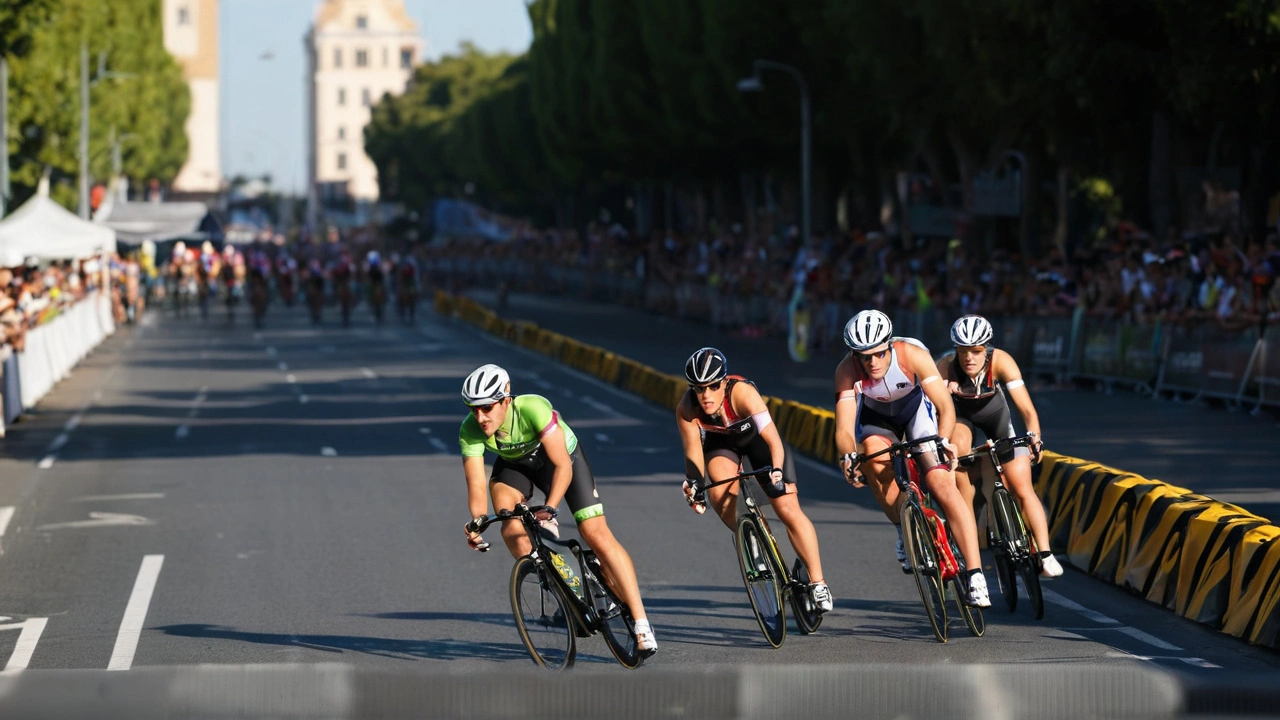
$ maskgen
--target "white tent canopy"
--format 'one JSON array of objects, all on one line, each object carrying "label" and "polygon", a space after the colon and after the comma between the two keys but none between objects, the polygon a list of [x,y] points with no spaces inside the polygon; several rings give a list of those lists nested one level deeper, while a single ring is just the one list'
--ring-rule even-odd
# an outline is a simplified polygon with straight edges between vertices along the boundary
[{"label": "white tent canopy", "polygon": [[44,260],[82,259],[116,252],[116,234],[114,230],[79,218],[42,193],[38,193],[19,208],[0,222],[0,267],[9,267],[23,264],[29,257]]},{"label": "white tent canopy", "polygon": [[199,231],[200,224],[208,212],[207,206],[201,202],[169,202],[163,203],[141,202],[114,202],[100,210],[94,217],[95,222],[115,230],[120,241],[137,244],[147,240],[158,242],[191,236]]}]

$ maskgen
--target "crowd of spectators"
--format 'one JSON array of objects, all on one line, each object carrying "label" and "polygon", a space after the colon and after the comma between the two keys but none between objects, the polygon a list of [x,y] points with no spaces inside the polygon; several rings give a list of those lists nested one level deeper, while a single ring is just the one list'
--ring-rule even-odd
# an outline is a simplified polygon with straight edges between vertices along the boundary
[{"label": "crowd of spectators", "polygon": [[[26,265],[0,269],[0,343],[21,353],[25,348],[28,331],[42,324],[50,322],[71,306],[83,299],[101,284],[101,265],[97,259],[78,261],[65,260],[41,265]],[[116,270],[124,267],[124,262],[116,259],[111,262]]]},{"label": "crowd of spectators", "polygon": [[459,259],[516,260],[525,268],[578,268],[595,284],[641,281],[646,289],[646,305],[661,312],[682,313],[680,288],[699,288],[727,306],[757,300],[774,309],[762,331],[785,331],[785,310],[799,286],[816,314],[822,336],[831,336],[829,325],[865,306],[893,312],[939,309],[953,314],[976,313],[992,316],[1069,316],[1079,308],[1088,315],[1134,321],[1214,322],[1227,330],[1255,325],[1263,318],[1280,322],[1280,240],[1274,232],[1263,238],[1235,234],[1191,235],[1172,230],[1162,241],[1128,223],[1118,223],[1068,252],[1052,243],[1034,257],[953,239],[916,239],[909,249],[901,239],[876,232],[825,233],[802,243],[796,231],[747,233],[740,225],[718,228],[713,222],[708,232],[681,234],[658,231],[637,239],[620,226],[590,225],[582,237],[576,231],[524,230],[508,243],[459,238],[432,252]]}]

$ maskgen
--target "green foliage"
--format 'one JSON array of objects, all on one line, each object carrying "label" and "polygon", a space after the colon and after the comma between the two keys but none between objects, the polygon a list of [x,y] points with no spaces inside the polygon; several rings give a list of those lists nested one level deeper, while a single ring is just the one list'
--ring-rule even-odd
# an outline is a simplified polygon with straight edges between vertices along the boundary
[{"label": "green foliage", "polygon": [[[54,180],[73,186],[78,167],[78,148],[80,128],[80,49],[83,41],[89,49],[91,78],[89,155],[91,174],[101,182],[110,175],[110,136],[113,126],[121,143],[122,172],[137,184],[153,178],[168,182],[177,174],[188,153],[184,124],[190,109],[190,95],[180,67],[163,46],[160,4],[151,0],[114,0],[108,4],[91,0],[57,0],[48,22],[35,29],[27,56],[12,61],[9,123],[15,197],[29,196],[46,166],[52,170]],[[120,76],[97,78],[100,55],[108,72]],[[54,195],[65,200],[68,192],[55,190]]]},{"label": "green foliage", "polygon": [[417,202],[475,181],[484,192],[507,203],[549,203],[560,194],[653,180],[708,181],[744,169],[794,177],[798,116],[795,82],[775,72],[763,74],[765,93],[744,95],[735,88],[758,58],[794,65],[812,90],[816,172],[869,186],[900,169],[928,167],[942,183],[965,181],[993,165],[1005,150],[1017,148],[1043,168],[1069,166],[1078,177],[1106,178],[1114,197],[1145,198],[1153,115],[1168,117],[1193,164],[1213,132],[1235,134],[1233,163],[1264,157],[1273,140],[1280,81],[1280,0],[1140,0],[1128,4],[1094,0],[811,0],[804,2],[758,0],[530,0],[527,5],[534,40],[524,58],[487,57],[471,48],[420,69],[412,90],[377,107],[366,141],[386,186],[394,185],[403,199]]},{"label": "green foliage", "polygon": [[0,56],[11,59],[24,55],[29,51],[32,35],[41,25],[47,22],[56,0],[4,0],[0,5]]}]

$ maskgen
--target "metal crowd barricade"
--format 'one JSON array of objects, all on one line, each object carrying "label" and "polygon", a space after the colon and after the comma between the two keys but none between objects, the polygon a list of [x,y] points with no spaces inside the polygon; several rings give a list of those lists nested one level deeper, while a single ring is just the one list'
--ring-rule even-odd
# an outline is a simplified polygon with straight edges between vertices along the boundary
[{"label": "metal crowd barricade", "polygon": [[[1056,382],[1065,381],[1070,373],[1073,354],[1073,342],[1075,318],[1051,317],[1047,318],[1025,318],[1024,322],[1030,325],[1029,338],[1025,334],[1021,342],[1023,346],[1030,345],[1029,374],[1042,377],[1050,377]],[[1076,317],[1081,317],[1078,311]]]}]

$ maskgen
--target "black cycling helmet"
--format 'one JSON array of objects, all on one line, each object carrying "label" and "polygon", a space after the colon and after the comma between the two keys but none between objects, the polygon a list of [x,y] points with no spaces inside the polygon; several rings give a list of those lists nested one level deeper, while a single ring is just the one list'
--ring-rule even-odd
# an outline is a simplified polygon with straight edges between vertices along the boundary
[{"label": "black cycling helmet", "polygon": [[685,375],[690,384],[703,385],[713,383],[724,378],[727,373],[727,361],[725,357],[719,350],[709,347],[705,347],[698,350],[689,357],[685,367]]}]

